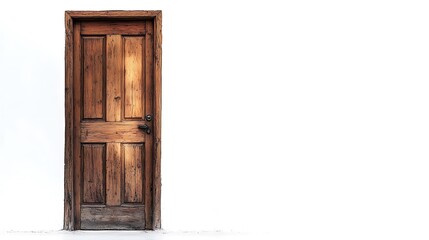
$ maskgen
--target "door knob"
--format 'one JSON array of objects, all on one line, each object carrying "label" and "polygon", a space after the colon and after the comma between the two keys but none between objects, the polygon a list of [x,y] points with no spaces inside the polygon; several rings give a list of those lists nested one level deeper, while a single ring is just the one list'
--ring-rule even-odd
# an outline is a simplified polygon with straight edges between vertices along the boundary
[{"label": "door knob", "polygon": [[138,128],[145,131],[147,133],[145,134],[150,134],[151,132],[151,131],[148,125],[144,124],[142,125],[138,125]]},{"label": "door knob", "polygon": [[151,121],[153,118],[153,116],[149,114],[148,113],[145,117],[146,122],[147,121]]}]

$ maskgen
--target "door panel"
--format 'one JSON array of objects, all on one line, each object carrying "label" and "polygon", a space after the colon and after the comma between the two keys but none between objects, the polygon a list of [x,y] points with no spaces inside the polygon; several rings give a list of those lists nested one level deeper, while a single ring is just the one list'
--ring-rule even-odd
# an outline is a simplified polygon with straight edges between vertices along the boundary
[{"label": "door panel", "polygon": [[83,203],[96,203],[103,204],[104,202],[105,191],[104,176],[105,151],[104,144],[82,144],[82,148],[83,176]]},{"label": "door panel", "polygon": [[142,165],[144,157],[144,144],[123,144],[124,158],[124,164],[125,166],[124,170],[125,176],[124,203],[143,203],[143,165]]},{"label": "door panel", "polygon": [[75,144],[81,147],[75,149],[75,164],[75,223],[78,229],[140,229],[151,228],[152,210],[152,177],[153,135],[146,128],[153,129],[153,119],[146,120],[145,115],[153,115],[153,47],[153,20],[142,20],[129,22],[125,21],[105,22],[77,22],[75,29],[75,67],[77,75],[74,79],[76,87],[81,90],[74,95],[75,119],[79,121],[75,125]]},{"label": "door panel", "polygon": [[144,207],[140,206],[132,207],[129,206],[125,207],[86,207],[82,207],[81,222],[81,229],[95,229],[97,230],[110,229],[126,230],[133,229],[141,229],[141,226],[145,226],[145,221],[143,216],[140,213],[144,211]]},{"label": "door panel", "polygon": [[103,96],[104,62],[104,37],[85,37],[81,40],[83,40],[83,96],[83,104],[84,102],[83,110],[83,119],[99,119],[103,118]]},{"label": "door panel", "polygon": [[144,37],[124,37],[125,69],[125,119],[139,118],[143,118],[144,106],[144,91],[143,70],[144,66],[143,61],[144,48],[143,47],[144,41]]}]

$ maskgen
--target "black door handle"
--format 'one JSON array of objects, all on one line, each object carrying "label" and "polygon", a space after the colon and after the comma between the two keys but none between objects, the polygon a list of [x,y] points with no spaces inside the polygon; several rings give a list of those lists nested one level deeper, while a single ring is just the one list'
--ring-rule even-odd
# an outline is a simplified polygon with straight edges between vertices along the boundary
[{"label": "black door handle", "polygon": [[145,124],[143,125],[138,125],[138,128],[144,130],[149,129],[149,126]]},{"label": "black door handle", "polygon": [[148,125],[144,124],[142,125],[138,125],[138,128],[145,131],[147,133],[145,134],[150,134],[151,132],[150,127]]}]

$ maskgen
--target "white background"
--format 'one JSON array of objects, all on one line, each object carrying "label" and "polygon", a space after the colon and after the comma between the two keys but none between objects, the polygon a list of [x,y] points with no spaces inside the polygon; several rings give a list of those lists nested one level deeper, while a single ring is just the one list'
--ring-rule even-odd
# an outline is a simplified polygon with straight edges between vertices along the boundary
[{"label": "white background", "polygon": [[266,0],[262,1],[132,0],[108,1],[25,1],[16,0],[0,2],[0,231],[57,230],[62,228],[63,210],[64,90],[64,10],[109,10],[116,9],[163,10],[163,77],[162,220],[163,228],[170,231],[258,231],[281,232],[291,239],[427,239],[429,234],[429,6],[425,1],[403,0],[317,1],[313,0],[293,1]]}]

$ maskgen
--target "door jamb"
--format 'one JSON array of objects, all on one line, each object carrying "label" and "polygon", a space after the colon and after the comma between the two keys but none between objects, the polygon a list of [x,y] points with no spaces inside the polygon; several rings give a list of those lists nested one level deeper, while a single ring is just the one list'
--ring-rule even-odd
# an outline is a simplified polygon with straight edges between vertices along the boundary
[{"label": "door jamb", "polygon": [[132,20],[154,19],[154,25],[154,111],[153,144],[153,162],[152,219],[153,224],[151,230],[161,229],[161,178],[160,174],[161,168],[161,88],[162,70],[161,66],[162,46],[162,11],[157,10],[155,11],[66,11],[65,14],[65,155],[64,159],[65,163],[64,168],[64,215],[63,230],[75,230],[74,222],[74,191],[73,180],[74,176],[73,169],[73,129],[74,131],[73,115],[73,28],[75,20],[90,20],[90,19],[114,20],[123,19]]}]

